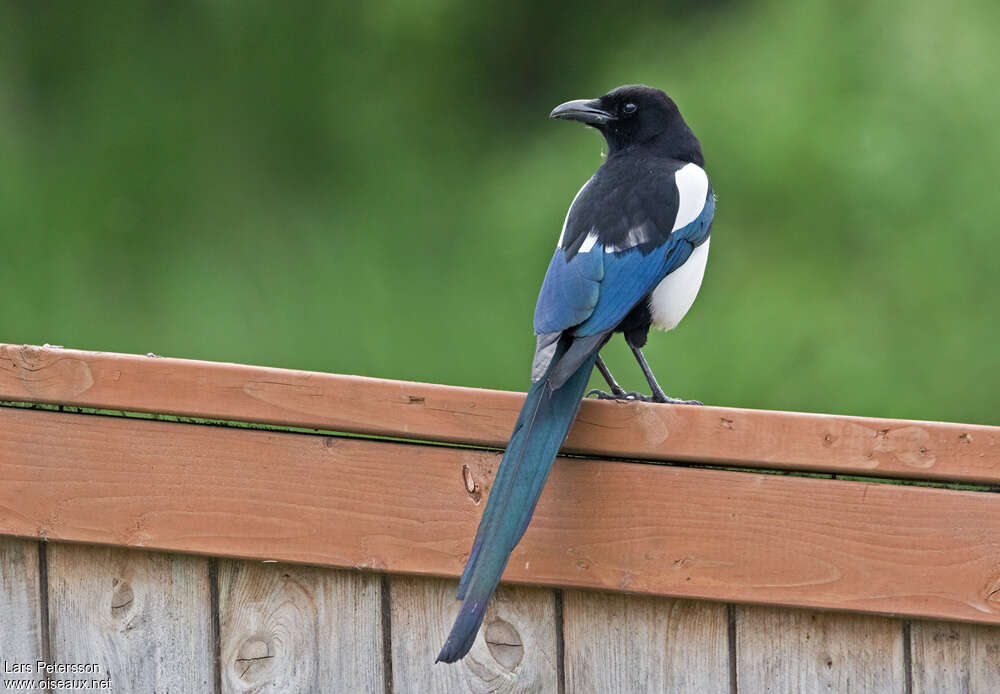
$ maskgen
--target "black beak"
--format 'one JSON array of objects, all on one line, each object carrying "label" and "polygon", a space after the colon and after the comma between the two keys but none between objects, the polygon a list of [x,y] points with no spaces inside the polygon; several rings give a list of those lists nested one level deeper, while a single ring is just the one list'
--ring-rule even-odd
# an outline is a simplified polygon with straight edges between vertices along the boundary
[{"label": "black beak", "polygon": [[556,107],[550,114],[549,118],[554,118],[578,121],[596,127],[607,123],[615,118],[613,114],[602,109],[599,99],[588,100],[582,99],[566,102]]}]

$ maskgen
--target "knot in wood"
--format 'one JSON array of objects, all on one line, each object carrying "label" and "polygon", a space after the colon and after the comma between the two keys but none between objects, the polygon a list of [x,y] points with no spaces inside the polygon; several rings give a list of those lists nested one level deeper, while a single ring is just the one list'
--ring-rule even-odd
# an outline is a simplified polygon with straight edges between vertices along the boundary
[{"label": "knot in wood", "polygon": [[134,592],[129,582],[120,578],[114,578],[112,581],[112,593],[110,607],[110,611],[113,618],[120,619],[124,618],[129,611],[129,608],[134,601]]},{"label": "knot in wood", "polygon": [[251,637],[242,644],[234,661],[234,669],[239,678],[248,683],[260,677],[270,662],[275,657],[270,641],[259,637]]},{"label": "knot in wood", "polygon": [[70,399],[88,390],[94,383],[90,367],[84,360],[60,356],[50,350],[24,345],[17,353],[18,378],[25,391],[33,397],[55,400]]},{"label": "knot in wood", "polygon": [[462,470],[463,481],[467,492],[472,496],[474,502],[478,504],[481,499],[481,490],[479,485],[474,478],[471,470],[468,465],[463,465]]},{"label": "knot in wood", "polygon": [[1000,606],[1000,576],[995,576],[992,581],[988,582],[985,592],[985,599],[994,608]]},{"label": "knot in wood", "polygon": [[513,625],[504,620],[498,618],[493,620],[487,625],[484,637],[488,648],[492,656],[505,670],[513,671],[523,658],[524,649],[521,637]]}]

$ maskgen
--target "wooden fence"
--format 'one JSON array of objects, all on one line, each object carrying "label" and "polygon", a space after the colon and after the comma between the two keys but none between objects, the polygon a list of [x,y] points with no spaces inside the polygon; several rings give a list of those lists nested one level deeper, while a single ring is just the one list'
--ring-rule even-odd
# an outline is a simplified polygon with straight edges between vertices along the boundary
[{"label": "wooden fence", "polygon": [[[500,456],[524,395],[228,364],[0,344],[0,625],[2,679],[90,678],[117,692],[983,692],[1000,691],[1000,427],[730,409],[586,401],[560,458],[470,656],[454,667],[433,663],[457,609],[453,593]],[[9,672],[40,660],[56,664],[94,664],[86,675]]]}]

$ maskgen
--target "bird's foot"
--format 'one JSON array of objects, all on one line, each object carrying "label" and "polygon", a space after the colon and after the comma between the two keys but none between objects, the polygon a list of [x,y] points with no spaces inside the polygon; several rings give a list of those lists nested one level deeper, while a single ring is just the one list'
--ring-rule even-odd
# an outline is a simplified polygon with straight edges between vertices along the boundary
[{"label": "bird's foot", "polygon": [[676,404],[686,405],[703,406],[704,404],[703,402],[695,399],[687,400],[675,398],[668,398],[667,403]]},{"label": "bird's foot", "polygon": [[594,397],[600,400],[631,401],[637,401],[653,403],[658,403],[692,405],[703,405],[702,401],[694,400],[685,400],[668,396],[664,394],[658,394],[648,395],[635,391],[625,392],[622,388],[617,391],[608,392],[597,389],[593,389],[588,391],[585,397]]},{"label": "bird's foot", "polygon": [[587,392],[586,397],[595,397],[600,400],[625,400],[630,399],[628,394],[620,388],[611,392],[603,391],[599,389],[593,389]]},{"label": "bird's foot", "polygon": [[630,400],[636,400],[644,402],[672,404],[693,405],[701,406],[703,403],[697,400],[687,400],[671,397],[661,393],[655,393],[651,396],[636,392],[630,392],[626,394]]},{"label": "bird's foot", "polygon": [[650,400],[654,402],[672,404],[691,405],[702,406],[703,402],[696,400],[685,400],[664,395],[660,398],[654,397]]}]

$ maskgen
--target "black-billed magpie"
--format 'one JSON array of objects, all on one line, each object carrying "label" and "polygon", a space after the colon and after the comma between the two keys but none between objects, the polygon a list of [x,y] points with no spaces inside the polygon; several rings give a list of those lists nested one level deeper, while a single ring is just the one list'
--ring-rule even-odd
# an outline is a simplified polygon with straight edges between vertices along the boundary
[{"label": "black-billed magpie", "polygon": [[[689,310],[699,290],[705,270],[715,199],[704,165],[700,144],[681,116],[674,102],[664,92],[638,84],[616,88],[598,99],[569,101],[555,108],[549,117],[579,121],[600,130],[608,145],[606,160],[582,187],[571,204],[539,294],[533,319],[537,345],[532,366],[532,383],[499,468],[457,591],[464,603],[437,661],[454,662],[466,655],[473,644],[487,606],[513,550],[526,529],[554,459],[576,415],[595,364],[607,381],[612,393],[597,391],[598,397],[689,404],[701,404],[668,397],[659,386],[641,351],[651,325],[670,331]],[[598,354],[614,332],[622,332],[652,390],[651,396],[625,392],[616,382]]]}]

